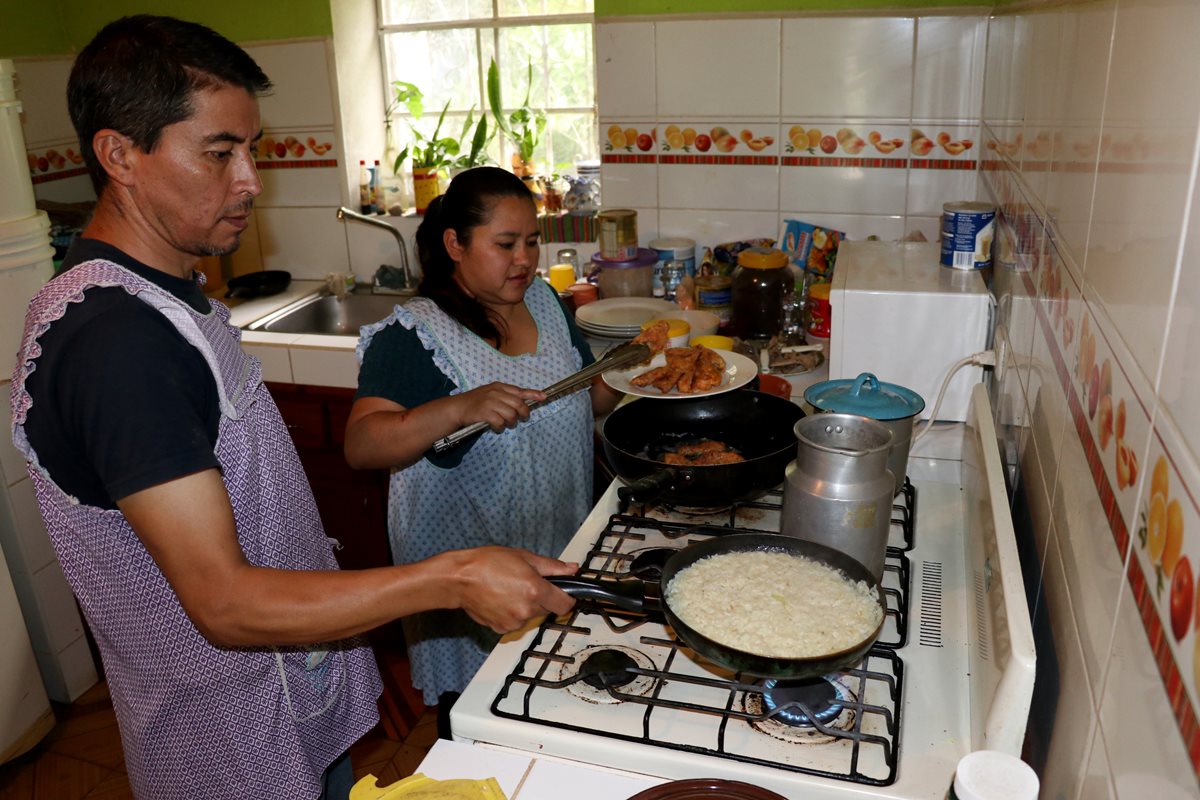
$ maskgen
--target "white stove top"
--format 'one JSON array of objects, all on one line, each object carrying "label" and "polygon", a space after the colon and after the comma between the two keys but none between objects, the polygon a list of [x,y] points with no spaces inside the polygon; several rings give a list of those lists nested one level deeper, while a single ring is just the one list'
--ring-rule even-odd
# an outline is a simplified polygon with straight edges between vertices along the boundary
[{"label": "white stove top", "polygon": [[[914,479],[917,512],[910,542],[894,523],[884,584],[890,614],[879,642],[861,665],[832,677],[842,708],[821,721],[825,727],[857,733],[858,742],[778,721],[790,708],[775,710],[755,679],[735,675],[702,659],[677,642],[663,623],[642,615],[580,607],[571,616],[507,637],[495,650],[452,710],[454,738],[667,779],[715,777],[757,784],[786,796],[813,799],[854,797],[943,798],[959,757],[984,746],[1011,750],[1016,745],[986,731],[1012,731],[1016,722],[993,720],[996,705],[1007,705],[1023,729],[1029,697],[995,705],[999,678],[977,664],[981,651],[1000,673],[1012,662],[1029,669],[1015,685],[1032,687],[1032,647],[1024,605],[1018,568],[1007,565],[1009,547],[968,547],[966,531],[984,528],[976,538],[985,543],[997,539],[966,495],[973,469],[942,461],[942,479]],[[651,510],[660,521],[618,514],[615,485],[609,489],[561,556],[582,565],[584,574],[610,576],[627,572],[630,560],[641,550],[656,546],[679,547],[703,534],[687,526],[715,522]],[[579,665],[599,650],[622,653],[633,660],[618,665],[619,685],[591,687],[578,678]],[[779,531],[778,493],[753,507],[737,511],[734,527]],[[1020,658],[995,643],[1013,591],[1013,571],[1019,596],[1016,630],[1006,632]],[[987,686],[970,685],[968,674],[985,674]],[[714,524],[730,524],[729,512]]]}]

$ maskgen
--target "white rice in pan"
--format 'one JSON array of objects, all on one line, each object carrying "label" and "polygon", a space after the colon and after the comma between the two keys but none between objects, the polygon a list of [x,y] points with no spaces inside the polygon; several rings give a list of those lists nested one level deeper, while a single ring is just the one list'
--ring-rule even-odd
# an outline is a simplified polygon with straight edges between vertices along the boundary
[{"label": "white rice in pan", "polygon": [[869,583],[849,580],[842,572],[813,560],[781,551],[749,551],[710,555],[679,571],[665,589],[666,601],[679,619],[697,632],[726,647],[766,657],[788,659],[818,657],[844,650],[862,642],[876,630],[884,614]]}]

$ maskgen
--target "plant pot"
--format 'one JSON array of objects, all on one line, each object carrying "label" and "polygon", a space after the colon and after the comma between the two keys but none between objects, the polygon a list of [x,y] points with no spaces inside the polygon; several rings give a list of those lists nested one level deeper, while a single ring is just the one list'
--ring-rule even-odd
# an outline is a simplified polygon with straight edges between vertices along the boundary
[{"label": "plant pot", "polygon": [[545,198],[541,181],[540,179],[534,176],[522,176],[521,180],[532,194],[538,215],[544,213],[545,209]]},{"label": "plant pot", "polygon": [[431,167],[413,167],[414,200],[416,213],[424,214],[432,200],[441,194],[439,169]]}]

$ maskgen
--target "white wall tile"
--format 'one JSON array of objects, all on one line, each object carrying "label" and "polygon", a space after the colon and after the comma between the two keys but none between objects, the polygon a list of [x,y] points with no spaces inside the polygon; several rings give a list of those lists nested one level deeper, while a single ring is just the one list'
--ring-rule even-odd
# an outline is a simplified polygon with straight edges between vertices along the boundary
[{"label": "white wall tile", "polygon": [[[400,268],[402,264],[399,244],[395,237],[384,230],[354,221],[345,221],[345,232],[348,242],[350,262],[353,271],[360,281],[371,281],[379,267],[384,264]],[[411,276],[415,280],[419,280],[421,272],[416,249],[416,231],[423,218],[415,216],[388,216],[377,218],[391,225],[399,231],[403,239]]]},{"label": "white wall tile", "polygon": [[783,21],[783,61],[782,112],[784,116],[820,116],[886,118],[907,118],[911,116],[915,21],[911,18],[830,18],[806,17]]},{"label": "white wall tile", "polygon": [[703,115],[725,117],[775,115],[780,114],[780,19],[722,19],[690,21],[665,21],[656,23],[656,88],[659,116],[688,116]]},{"label": "white wall tile", "polygon": [[1094,738],[1092,750],[1083,778],[1079,796],[1080,800],[1114,800],[1117,796],[1111,773],[1111,767],[1109,763],[1102,727]]},{"label": "white wall tile", "polygon": [[648,22],[606,22],[598,19],[595,32],[595,51],[597,55],[597,102],[600,116],[624,118],[653,117],[657,110],[655,86],[655,24]]},{"label": "white wall tile", "polygon": [[883,241],[899,240],[906,234],[905,219],[900,216],[893,216],[858,214],[835,214],[822,211],[807,210],[785,211],[780,212],[780,221],[778,230],[782,232],[786,220],[794,219],[825,228],[842,232],[850,240],[861,240],[873,236]]},{"label": "white wall tile", "polygon": [[652,164],[619,164],[607,163],[602,165],[601,175],[602,197],[604,206],[608,208],[657,206],[659,202],[658,181],[659,167]]},{"label": "white wall tile", "polygon": [[870,169],[855,167],[785,167],[781,169],[779,207],[847,214],[895,215],[904,213],[908,178],[908,171],[901,169]]},{"label": "white wall tile", "polygon": [[915,169],[910,171],[906,199],[906,214],[915,216],[940,217],[945,203],[957,200],[973,200],[977,197],[978,187],[978,173],[973,170],[949,170]]},{"label": "white wall tile", "polygon": [[323,39],[311,41],[268,42],[247,46],[246,50],[274,83],[274,89],[270,94],[260,99],[260,108],[264,127],[275,130],[319,126],[334,126],[334,110],[326,43]]},{"label": "white wall tile", "polygon": [[30,148],[65,140],[75,141],[76,137],[67,109],[66,92],[67,80],[74,61],[72,57],[43,59],[15,59],[18,85],[18,98],[23,105],[22,126],[26,146]]},{"label": "white wall tile", "polygon": [[289,270],[294,278],[323,279],[327,273],[347,271],[350,266],[343,223],[335,218],[335,208],[260,208],[256,210],[264,268]]},{"label": "white wall tile", "polygon": [[912,115],[917,118],[977,120],[982,110],[983,78],[986,49],[987,21],[984,17],[926,17],[916,20],[917,52],[914,74]]},{"label": "white wall tile", "polygon": [[1200,454],[1200,403],[1195,402],[1200,395],[1200,267],[1200,186],[1192,194],[1192,210],[1188,220],[1181,264],[1167,331],[1167,338],[1161,371],[1157,377],[1157,388],[1161,401],[1178,425],[1184,439],[1193,454]]},{"label": "white wall tile", "polygon": [[255,201],[257,207],[301,207],[305,206],[336,207],[341,203],[341,172],[335,168],[313,168],[264,169],[259,171],[263,186],[263,192]]},{"label": "white wall tile", "polygon": [[683,236],[695,240],[697,248],[697,264],[699,264],[704,248],[724,243],[757,238],[776,238],[779,234],[777,212],[718,211],[695,209],[672,210],[664,209],[659,212],[659,225],[662,235]]},{"label": "white wall tile", "polygon": [[[663,209],[697,208],[714,210],[723,209],[750,211],[757,210],[775,212],[780,206],[779,184],[780,167],[772,166],[664,164],[659,166],[659,206]],[[604,187],[607,199],[608,185]]]}]

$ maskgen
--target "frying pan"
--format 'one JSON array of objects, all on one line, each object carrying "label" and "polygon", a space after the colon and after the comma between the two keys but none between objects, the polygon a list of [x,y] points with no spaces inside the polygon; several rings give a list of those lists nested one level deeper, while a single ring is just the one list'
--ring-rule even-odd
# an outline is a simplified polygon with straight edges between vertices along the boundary
[{"label": "frying pan", "polygon": [[284,291],[290,283],[291,277],[289,272],[281,270],[265,270],[239,276],[228,281],[225,298],[235,297],[249,299],[273,295]]},{"label": "frying pan", "polygon": [[[660,501],[682,506],[712,508],[755,498],[784,481],[787,465],[795,458],[796,440],[793,427],[805,413],[791,401],[764,393],[742,389],[716,395],[667,401],[640,399],[615,409],[604,421],[601,432],[603,451],[618,476],[628,485],[617,488],[621,502],[647,503]],[[741,454],[746,461],[714,466],[671,466],[657,459],[682,444],[701,439],[721,441]]]},{"label": "frying pan", "polygon": [[[656,587],[653,580],[603,580],[575,577],[548,577],[549,581],[574,597],[587,599],[633,611],[661,611],[678,638],[695,652],[717,665],[749,675],[768,678],[802,679],[825,675],[858,663],[875,642],[886,618],[885,598],[880,584],[866,568],[848,555],[816,543],[772,533],[724,533],[673,551],[662,568],[661,577]],[[808,658],[784,658],[765,656],[740,650],[702,635],[679,618],[666,599],[666,589],[679,572],[703,558],[725,554],[756,551],[785,553],[804,557],[838,570],[851,580],[866,582],[876,596],[882,612],[880,624],[865,638],[848,648],[836,652]],[[708,530],[701,526],[697,530]]]}]

